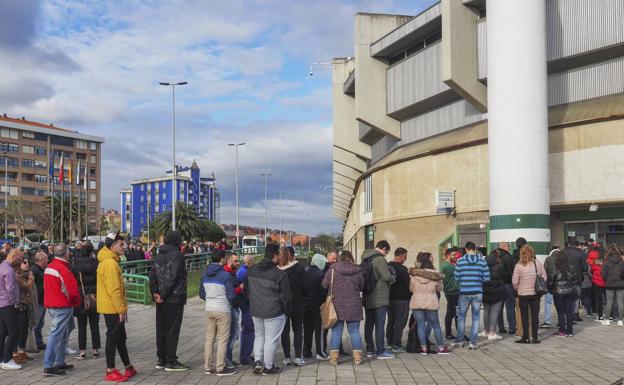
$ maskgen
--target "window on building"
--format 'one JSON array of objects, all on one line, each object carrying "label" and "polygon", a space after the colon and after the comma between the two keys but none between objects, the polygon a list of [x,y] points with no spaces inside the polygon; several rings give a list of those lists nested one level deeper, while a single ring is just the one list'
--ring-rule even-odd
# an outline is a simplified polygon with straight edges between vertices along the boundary
[{"label": "window on building", "polygon": [[[18,194],[18,187],[14,186],[8,186],[8,195],[13,196],[17,196]],[[5,185],[1,185],[0,187],[0,191],[1,193],[5,193],[7,190]]]},{"label": "window on building", "polygon": [[34,147],[34,153],[37,155],[47,155],[47,151],[46,148],[40,147]]},{"label": "window on building", "polygon": [[147,192],[150,193],[151,191],[151,183],[148,183],[147,186]]},{"label": "window on building", "polygon": [[42,183],[47,183],[48,179],[49,178],[45,175],[36,175],[34,176],[35,182]]},{"label": "window on building", "polygon": [[97,149],[97,143],[95,142],[90,142],[90,150],[92,151],[96,151]]},{"label": "window on building", "polygon": [[96,168],[90,168],[89,171],[90,176],[96,176]]},{"label": "window on building", "polygon": [[365,213],[373,211],[372,210],[372,176],[369,176],[364,180],[365,184],[365,194],[364,211]]},{"label": "window on building", "polygon": [[96,156],[94,155],[90,155],[90,163],[92,164],[96,164]]},{"label": "window on building", "polygon": [[162,210],[163,212],[167,210],[167,205],[165,204],[162,205]]},{"label": "window on building", "polygon": [[140,197],[140,202],[144,202],[144,195],[141,194]]},{"label": "window on building", "polygon": [[155,208],[155,213],[159,213],[160,209],[159,211],[160,206],[158,205],[156,205]]},{"label": "window on building", "polygon": [[79,149],[87,149],[88,147],[87,142],[82,140],[74,140],[74,146]]},{"label": "window on building", "polygon": [[167,195],[164,191],[162,194],[162,199],[165,200],[166,200],[167,196]]},{"label": "window on building", "polygon": [[13,129],[5,128],[1,128],[0,131],[0,136],[6,138],[14,139],[18,139],[18,131]]},{"label": "window on building", "polygon": [[34,167],[34,160],[30,159],[23,159],[22,162],[22,166],[27,168],[31,168]]},{"label": "window on building", "polygon": [[95,189],[97,188],[96,183],[97,182],[93,180],[89,180],[89,189]]},{"label": "window on building", "polygon": [[53,135],[51,135],[51,143],[55,145],[59,145],[68,147],[72,147],[74,146],[73,139],[71,138]]},{"label": "window on building", "polygon": [[25,153],[30,154],[34,154],[34,152],[35,148],[33,146],[29,146],[23,145],[22,148],[22,152]]},{"label": "window on building", "polygon": [[35,138],[35,134],[33,132],[27,131],[22,131],[22,138],[29,139],[33,139]]},{"label": "window on building", "polygon": [[95,193],[89,193],[89,202],[92,203],[96,203],[97,199],[97,194]]},{"label": "window on building", "polygon": [[37,168],[47,168],[47,163],[46,161],[34,160],[34,167]]},{"label": "window on building", "polygon": [[94,206],[89,206],[88,211],[89,215],[95,215],[96,213],[96,207]]},{"label": "window on building", "polygon": [[140,212],[143,213],[145,212],[143,211],[145,211],[143,206],[140,207]]}]

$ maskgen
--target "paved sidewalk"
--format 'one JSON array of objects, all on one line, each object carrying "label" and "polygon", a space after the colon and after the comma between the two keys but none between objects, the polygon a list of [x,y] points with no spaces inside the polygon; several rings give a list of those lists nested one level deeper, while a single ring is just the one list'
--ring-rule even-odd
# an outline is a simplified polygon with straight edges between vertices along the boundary
[{"label": "paved sidewalk", "polygon": [[[129,382],[146,385],[167,384],[185,385],[196,384],[275,384],[279,385],[346,384],[370,385],[375,384],[429,384],[433,385],[462,384],[590,384],[594,385],[611,384],[624,376],[624,327],[606,327],[586,318],[575,331],[576,335],[572,338],[551,337],[553,330],[541,330],[543,343],[539,345],[521,345],[514,343],[515,339],[507,336],[503,341],[482,343],[479,351],[457,348],[448,356],[424,356],[406,353],[398,355],[397,359],[384,361],[370,360],[355,368],[348,357],[343,358],[336,368],[325,362],[311,361],[303,368],[288,367],[278,376],[256,376],[246,367],[237,375],[221,378],[203,373],[204,322],[202,302],[195,297],[186,307],[179,347],[180,360],[192,367],[190,371],[170,374],[153,368],[155,361],[155,340],[154,307],[134,304],[130,306],[128,329],[130,358],[140,374]],[[0,384],[103,384],[105,358],[77,361],[68,356],[68,362],[77,367],[66,376],[47,378],[42,375],[42,353],[31,355],[36,359],[27,364],[24,369],[16,372],[0,371]],[[71,346],[77,348],[77,330],[71,335]],[[101,319],[102,343],[105,341],[104,323]],[[280,347],[276,362],[283,361]],[[122,366],[118,359],[117,366]]]}]

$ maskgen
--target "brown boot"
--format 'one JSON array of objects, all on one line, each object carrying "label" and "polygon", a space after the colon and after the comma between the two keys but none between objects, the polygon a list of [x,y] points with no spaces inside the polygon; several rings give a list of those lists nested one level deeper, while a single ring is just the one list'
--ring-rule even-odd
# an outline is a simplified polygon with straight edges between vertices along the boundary
[{"label": "brown boot", "polygon": [[15,363],[19,364],[23,364],[27,362],[27,359],[23,353],[13,353],[13,355],[12,357]]},{"label": "brown boot", "polygon": [[353,355],[354,365],[360,365],[362,361],[362,351],[360,350],[354,350],[352,351]]},{"label": "brown boot", "polygon": [[329,361],[331,365],[337,365],[339,356],[339,350],[331,350],[330,352],[330,356]]}]

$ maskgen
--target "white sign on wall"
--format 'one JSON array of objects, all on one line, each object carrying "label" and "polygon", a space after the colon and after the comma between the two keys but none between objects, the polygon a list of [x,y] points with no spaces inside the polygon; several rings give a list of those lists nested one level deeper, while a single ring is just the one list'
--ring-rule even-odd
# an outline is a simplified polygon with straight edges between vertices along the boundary
[{"label": "white sign on wall", "polygon": [[454,197],[454,191],[442,191],[436,190],[435,194],[437,214],[451,214],[455,208]]}]

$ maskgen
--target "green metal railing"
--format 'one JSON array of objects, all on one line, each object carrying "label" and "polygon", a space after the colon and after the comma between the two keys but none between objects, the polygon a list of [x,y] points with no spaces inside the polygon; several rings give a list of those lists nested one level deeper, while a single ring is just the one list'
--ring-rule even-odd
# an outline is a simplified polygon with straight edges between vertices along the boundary
[{"label": "green metal railing", "polygon": [[145,304],[149,304],[151,301],[151,295],[149,287],[149,279],[147,276],[132,274],[124,274],[126,296],[128,301],[138,303]]}]

